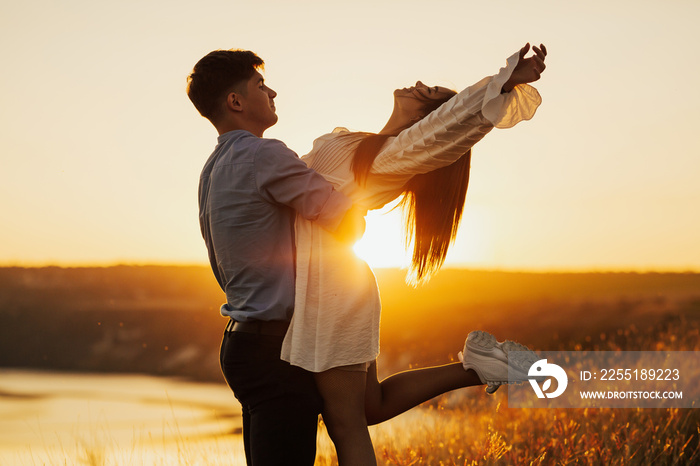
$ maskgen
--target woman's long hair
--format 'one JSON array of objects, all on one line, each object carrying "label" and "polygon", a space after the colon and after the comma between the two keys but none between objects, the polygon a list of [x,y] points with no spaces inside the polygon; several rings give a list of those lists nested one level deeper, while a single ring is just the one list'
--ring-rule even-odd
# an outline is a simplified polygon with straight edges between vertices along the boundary
[{"label": "woman's long hair", "polygon": [[[407,281],[414,285],[428,281],[443,265],[447,252],[457,233],[464,206],[470,171],[471,150],[469,150],[453,164],[430,172],[414,176],[404,185],[403,198],[400,204],[403,209],[406,246],[413,245],[412,259]],[[368,134],[358,145],[352,163],[353,172],[358,183],[365,183],[373,163],[384,144],[391,135]],[[449,98],[429,102],[424,109],[426,114],[436,109]]]}]

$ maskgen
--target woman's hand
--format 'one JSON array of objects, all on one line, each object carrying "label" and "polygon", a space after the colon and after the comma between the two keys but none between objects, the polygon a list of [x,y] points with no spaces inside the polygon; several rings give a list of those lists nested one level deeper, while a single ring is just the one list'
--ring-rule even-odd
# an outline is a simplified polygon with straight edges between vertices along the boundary
[{"label": "woman's hand", "polygon": [[537,45],[533,47],[534,55],[528,58],[524,58],[530,48],[529,42],[520,50],[518,63],[515,68],[508,81],[503,85],[502,92],[510,92],[516,85],[530,83],[538,80],[546,67],[544,61],[547,54],[546,48],[542,43],[538,49]]}]

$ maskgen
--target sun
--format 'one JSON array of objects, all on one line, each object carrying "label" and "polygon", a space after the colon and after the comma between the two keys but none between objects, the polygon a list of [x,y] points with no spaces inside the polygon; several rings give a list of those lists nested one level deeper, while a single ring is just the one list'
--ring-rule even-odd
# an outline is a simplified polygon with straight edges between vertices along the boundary
[{"label": "sun", "polygon": [[[408,268],[411,260],[411,252],[405,249],[401,210],[392,208],[399,202],[395,202],[380,210],[370,211],[366,217],[366,231],[362,238],[353,248],[356,255],[365,261],[373,268]],[[476,206],[467,205],[464,211],[461,225],[458,234],[450,248],[444,266],[459,267],[487,267],[493,264],[495,257],[491,230],[493,229],[491,220],[487,210]]]},{"label": "sun", "polygon": [[395,203],[380,210],[367,212],[366,221],[366,231],[362,238],[353,248],[356,255],[367,262],[373,268],[406,268],[410,263],[410,255],[405,249],[403,238],[404,234],[401,223],[401,213],[399,209],[391,209]]}]

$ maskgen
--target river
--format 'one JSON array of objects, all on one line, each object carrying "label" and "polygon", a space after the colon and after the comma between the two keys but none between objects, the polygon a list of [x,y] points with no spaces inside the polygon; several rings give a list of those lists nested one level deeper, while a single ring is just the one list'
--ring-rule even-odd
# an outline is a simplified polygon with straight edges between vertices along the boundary
[{"label": "river", "polygon": [[242,443],[240,437],[240,407],[226,384],[198,383],[179,379],[142,375],[48,372],[0,369],[0,465],[32,464],[243,464]]}]

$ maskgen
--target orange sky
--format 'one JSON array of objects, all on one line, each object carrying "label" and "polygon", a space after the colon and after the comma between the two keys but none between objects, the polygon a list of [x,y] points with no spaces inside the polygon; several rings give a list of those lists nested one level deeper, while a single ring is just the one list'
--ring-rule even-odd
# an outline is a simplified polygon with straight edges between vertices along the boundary
[{"label": "orange sky", "polygon": [[[0,7],[0,51],[3,57],[0,153],[0,213],[4,223],[0,233],[0,264],[85,264],[127,262],[205,263],[206,255],[197,224],[196,188],[199,171],[215,143],[216,133],[207,121],[198,116],[184,94],[185,78],[198,58],[216,48],[248,48],[266,59],[266,82],[279,93],[276,101],[280,122],[265,135],[281,139],[301,155],[310,148],[314,138],[339,126],[368,131],[380,130],[391,109],[391,90],[421,81],[460,89],[497,70],[526,41],[546,43],[549,49],[548,68],[537,86],[545,100],[534,119],[509,130],[494,130],[474,150],[472,174],[463,229],[447,262],[456,266],[517,269],[700,269],[700,217],[697,206],[700,196],[699,94],[692,89],[699,71],[698,56],[700,4],[692,0],[653,1],[531,2],[395,1],[375,2],[269,1],[262,4],[206,0],[196,3],[128,0],[109,5],[85,0],[39,1],[6,3]],[[400,265],[400,230],[395,219],[370,220],[367,235],[375,265]]]}]

